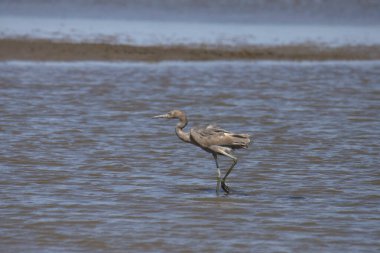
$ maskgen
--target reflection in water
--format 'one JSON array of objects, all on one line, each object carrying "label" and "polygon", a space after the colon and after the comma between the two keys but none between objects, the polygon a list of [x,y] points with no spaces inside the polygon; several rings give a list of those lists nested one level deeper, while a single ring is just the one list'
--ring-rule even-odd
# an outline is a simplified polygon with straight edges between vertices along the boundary
[{"label": "reflection in water", "polygon": [[[85,252],[108,251],[116,252],[135,251],[224,251],[345,252],[375,252],[379,247],[379,179],[378,166],[380,118],[379,62],[227,62],[189,63],[167,62],[156,64],[134,63],[71,63],[1,62],[0,67],[0,162],[1,166],[0,241],[4,252],[51,252],[74,251]],[[239,165],[230,176],[231,195],[217,197],[214,188],[216,172],[210,155],[180,142],[172,132],[172,127],[153,120],[151,116],[166,112],[173,108],[185,109],[192,124],[208,122],[236,132],[247,132],[253,135],[254,142],[249,149],[239,153]],[[225,158],[219,163],[224,170],[231,162]]]}]

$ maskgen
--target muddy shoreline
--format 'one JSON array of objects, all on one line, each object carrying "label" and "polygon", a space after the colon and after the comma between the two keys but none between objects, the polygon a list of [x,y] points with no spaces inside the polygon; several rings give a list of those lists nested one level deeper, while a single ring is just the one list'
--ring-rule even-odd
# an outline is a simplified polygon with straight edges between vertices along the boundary
[{"label": "muddy shoreline", "polygon": [[155,61],[174,60],[195,61],[218,60],[330,60],[376,60],[380,59],[380,45],[368,46],[363,45],[332,47],[314,44],[300,44],[276,46],[240,46],[236,47],[220,46],[198,45],[191,46],[185,45],[142,46],[124,45],[116,45],[112,44],[87,42],[83,43],[76,43],[68,41],[56,41],[40,39],[18,38],[14,39],[0,39],[0,61],[13,60],[54,61],[84,61],[89,60],[112,61]]}]

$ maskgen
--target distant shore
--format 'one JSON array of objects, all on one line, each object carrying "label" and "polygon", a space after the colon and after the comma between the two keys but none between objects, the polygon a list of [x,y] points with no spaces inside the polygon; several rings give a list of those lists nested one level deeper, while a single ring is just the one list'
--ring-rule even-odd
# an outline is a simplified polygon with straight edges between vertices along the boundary
[{"label": "distant shore", "polygon": [[111,61],[159,61],[172,60],[195,61],[220,60],[312,60],[320,61],[329,60],[380,60],[380,45],[366,46],[368,45],[352,45],[332,47],[310,43],[274,46],[234,46],[184,45],[168,45],[146,46],[124,45],[88,42],[82,43],[76,43],[68,41],[56,41],[39,39],[19,38],[13,39],[0,39],[0,61],[13,60],[50,61],[84,61],[88,60]]}]

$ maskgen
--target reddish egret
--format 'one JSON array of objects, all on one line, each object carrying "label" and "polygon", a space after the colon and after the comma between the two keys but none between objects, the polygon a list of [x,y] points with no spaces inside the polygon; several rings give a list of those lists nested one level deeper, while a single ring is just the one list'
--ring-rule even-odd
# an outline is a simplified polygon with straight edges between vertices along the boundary
[{"label": "reddish egret", "polygon": [[[176,126],[175,131],[177,135],[182,141],[193,144],[212,154],[215,160],[218,176],[217,181],[216,192],[219,193],[220,186],[228,194],[230,190],[226,183],[226,179],[233,169],[237,162],[237,158],[231,154],[234,149],[247,148],[250,141],[250,136],[247,134],[236,134],[222,129],[212,125],[210,125],[205,128],[191,128],[189,134],[183,131],[188,122],[187,118],[185,113],[179,110],[173,110],[166,114],[156,116],[152,118],[179,119],[179,123]],[[232,164],[227,171],[224,177],[222,179],[217,158],[217,155],[222,155],[232,159]]]}]

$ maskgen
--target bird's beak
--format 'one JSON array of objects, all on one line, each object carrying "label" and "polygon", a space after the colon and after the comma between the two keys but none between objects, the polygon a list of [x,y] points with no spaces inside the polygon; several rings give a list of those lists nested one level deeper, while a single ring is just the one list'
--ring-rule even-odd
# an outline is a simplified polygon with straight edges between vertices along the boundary
[{"label": "bird's beak", "polygon": [[164,114],[162,115],[158,115],[151,118],[169,118],[169,115],[168,114]]}]

